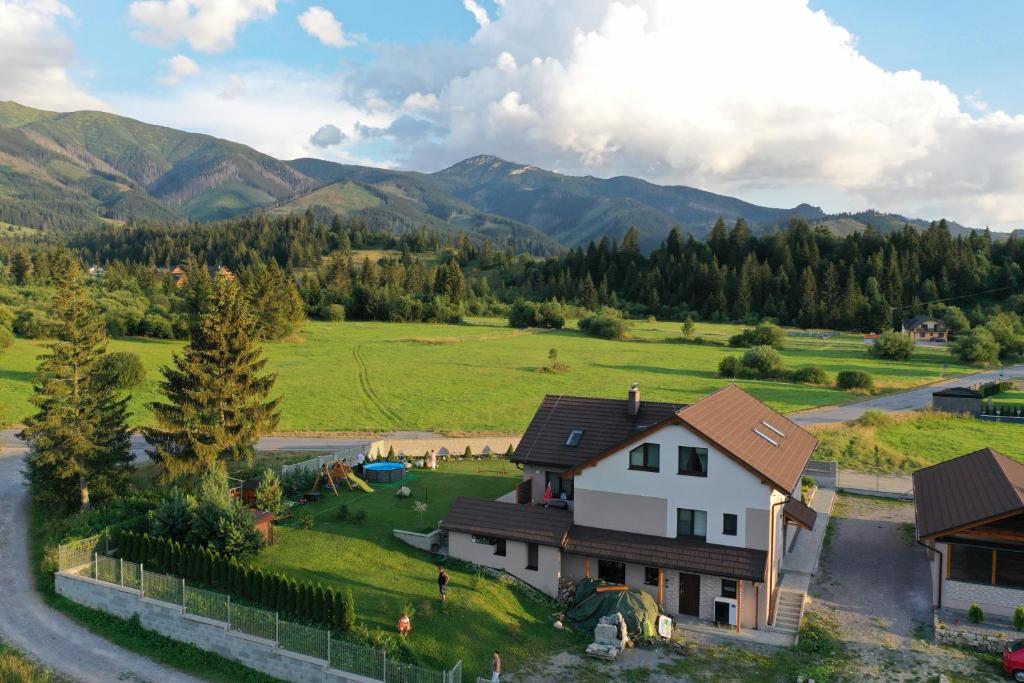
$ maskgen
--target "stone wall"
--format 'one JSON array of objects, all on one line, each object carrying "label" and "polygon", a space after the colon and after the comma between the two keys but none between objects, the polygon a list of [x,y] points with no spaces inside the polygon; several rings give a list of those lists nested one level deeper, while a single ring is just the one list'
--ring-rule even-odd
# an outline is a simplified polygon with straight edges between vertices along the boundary
[{"label": "stone wall", "polygon": [[442,531],[438,529],[426,534],[408,531],[404,530],[394,529],[393,533],[396,538],[418,549],[430,552],[435,545],[439,546],[441,542]]},{"label": "stone wall", "polygon": [[1001,653],[1009,639],[996,636],[972,632],[962,627],[952,628],[935,628],[935,639],[937,643],[993,653]]},{"label": "stone wall", "polygon": [[183,614],[181,608],[167,603],[140,597],[139,591],[102,582],[86,577],[60,572],[55,575],[57,592],[75,602],[126,619],[137,614],[143,627],[179,641],[190,643],[204,650],[210,651],[277,678],[296,683],[373,683],[373,679],[329,668],[324,661],[280,649],[274,642],[228,630],[225,624],[198,616]]}]

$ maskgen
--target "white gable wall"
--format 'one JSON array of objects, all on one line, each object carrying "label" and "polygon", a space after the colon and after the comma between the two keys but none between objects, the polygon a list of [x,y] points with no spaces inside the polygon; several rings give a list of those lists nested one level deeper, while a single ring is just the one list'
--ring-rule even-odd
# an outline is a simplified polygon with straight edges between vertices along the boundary
[{"label": "white gable wall", "polygon": [[[625,530],[675,537],[677,532],[677,509],[683,508],[707,511],[707,543],[757,548],[757,543],[747,543],[747,509],[769,510],[772,489],[756,475],[682,425],[673,424],[650,434],[642,441],[620,450],[575,476],[575,524],[606,527],[607,510],[598,518],[588,522],[588,510],[596,510],[601,504],[604,492],[664,500],[664,506],[645,506],[634,509],[616,505],[619,515],[632,515]],[[698,477],[678,474],[678,450],[681,445],[708,448],[708,477]],[[660,447],[660,472],[629,470],[629,451],[642,443],[657,443]],[[737,515],[737,535],[730,536],[722,534],[724,512]],[[662,514],[666,518],[645,520],[637,519],[638,514]],[[767,535],[764,529],[750,529],[751,537],[763,538]],[[652,513],[654,509],[664,512]]]}]

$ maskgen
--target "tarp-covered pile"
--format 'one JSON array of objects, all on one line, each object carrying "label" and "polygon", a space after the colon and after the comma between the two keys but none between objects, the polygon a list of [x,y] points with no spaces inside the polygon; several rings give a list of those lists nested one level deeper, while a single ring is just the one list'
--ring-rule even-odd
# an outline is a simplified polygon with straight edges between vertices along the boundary
[{"label": "tarp-covered pile", "polygon": [[657,603],[648,593],[638,590],[623,590],[624,587],[594,579],[583,579],[577,583],[574,603],[567,611],[565,619],[582,632],[593,632],[601,617],[612,614],[621,613],[625,621],[629,636],[633,639],[654,637],[656,631],[659,609]]}]

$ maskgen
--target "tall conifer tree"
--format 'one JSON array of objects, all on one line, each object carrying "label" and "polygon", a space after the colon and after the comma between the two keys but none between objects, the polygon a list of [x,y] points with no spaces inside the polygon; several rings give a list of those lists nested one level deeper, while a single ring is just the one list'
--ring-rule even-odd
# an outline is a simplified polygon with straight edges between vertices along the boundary
[{"label": "tall conifer tree", "polygon": [[279,419],[279,398],[269,399],[276,375],[263,373],[266,362],[259,345],[257,323],[244,294],[235,279],[223,274],[215,278],[209,297],[202,306],[189,344],[181,355],[175,355],[172,365],[161,368],[165,380],[160,384],[167,401],[148,404],[155,414],[156,427],[145,429],[146,437],[155,448],[152,455],[162,465],[162,478],[167,481],[195,477],[204,473],[224,469],[227,460],[253,461],[255,442],[260,435],[275,428]]}]

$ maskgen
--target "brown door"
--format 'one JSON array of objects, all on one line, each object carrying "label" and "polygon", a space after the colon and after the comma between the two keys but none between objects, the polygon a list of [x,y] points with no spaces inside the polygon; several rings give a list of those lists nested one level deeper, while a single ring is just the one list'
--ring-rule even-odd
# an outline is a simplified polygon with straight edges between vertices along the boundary
[{"label": "brown door", "polygon": [[679,578],[679,612],[686,615],[699,616],[700,592],[700,576],[694,574],[680,573]]}]

